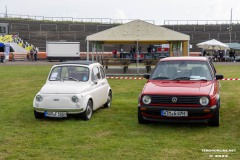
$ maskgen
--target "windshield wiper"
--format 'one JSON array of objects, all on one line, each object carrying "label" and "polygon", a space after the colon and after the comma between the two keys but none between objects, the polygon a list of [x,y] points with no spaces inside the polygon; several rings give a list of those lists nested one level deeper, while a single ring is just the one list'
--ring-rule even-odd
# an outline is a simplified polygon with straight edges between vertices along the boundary
[{"label": "windshield wiper", "polygon": [[55,80],[59,80],[62,81],[64,79],[57,77],[55,77]]},{"label": "windshield wiper", "polygon": [[172,80],[190,80],[190,77],[178,77],[174,79]]},{"label": "windshield wiper", "polygon": [[190,80],[198,80],[203,81],[207,81],[207,79],[201,78],[190,78]]},{"label": "windshield wiper", "polygon": [[157,77],[153,78],[153,80],[160,80],[169,79],[169,77]]}]

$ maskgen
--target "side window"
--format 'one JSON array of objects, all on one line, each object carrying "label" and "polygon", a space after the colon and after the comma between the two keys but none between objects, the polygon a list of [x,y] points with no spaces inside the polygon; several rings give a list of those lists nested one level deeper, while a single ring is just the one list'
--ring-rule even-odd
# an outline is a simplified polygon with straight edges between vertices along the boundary
[{"label": "side window", "polygon": [[92,81],[96,80],[101,79],[100,72],[98,67],[94,67],[92,71]]},{"label": "side window", "polygon": [[216,70],[212,62],[213,61],[209,61],[209,63],[214,74],[215,75],[216,74]]},{"label": "side window", "polygon": [[94,72],[92,70],[91,77],[91,81],[94,82],[95,81]]},{"label": "side window", "polygon": [[105,73],[102,67],[100,67],[100,71],[101,73],[102,79],[105,79],[106,75],[105,77]]},{"label": "side window", "polygon": [[50,76],[50,80],[55,80],[60,79],[60,68],[59,67],[55,67],[52,71]]}]

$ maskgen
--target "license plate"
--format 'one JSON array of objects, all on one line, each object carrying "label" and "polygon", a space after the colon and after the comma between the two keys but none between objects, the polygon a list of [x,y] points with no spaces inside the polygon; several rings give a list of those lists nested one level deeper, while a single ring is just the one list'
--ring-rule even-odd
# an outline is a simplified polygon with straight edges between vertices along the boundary
[{"label": "license plate", "polygon": [[67,112],[47,112],[46,110],[45,115],[47,117],[57,117],[58,118],[67,117]]},{"label": "license plate", "polygon": [[161,116],[174,117],[188,117],[188,111],[177,111],[165,110],[161,110]]}]

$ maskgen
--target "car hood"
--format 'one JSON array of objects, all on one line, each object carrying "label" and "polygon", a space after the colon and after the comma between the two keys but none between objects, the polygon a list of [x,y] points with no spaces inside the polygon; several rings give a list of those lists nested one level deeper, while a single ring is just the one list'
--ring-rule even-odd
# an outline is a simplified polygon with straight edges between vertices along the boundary
[{"label": "car hood", "polygon": [[76,94],[84,92],[91,89],[91,84],[90,84],[87,82],[70,82],[64,81],[66,82],[61,82],[47,83],[41,88],[40,93],[43,94]]},{"label": "car hood", "polygon": [[171,81],[163,81],[149,80],[145,85],[144,89],[143,90],[143,94],[151,94],[178,95],[208,95],[210,92],[213,85],[213,82],[211,81]]}]

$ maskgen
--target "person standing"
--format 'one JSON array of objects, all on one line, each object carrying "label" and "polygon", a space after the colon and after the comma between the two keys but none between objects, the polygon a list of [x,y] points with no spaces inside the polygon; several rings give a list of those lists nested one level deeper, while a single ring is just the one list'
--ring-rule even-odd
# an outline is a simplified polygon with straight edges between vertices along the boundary
[{"label": "person standing", "polygon": [[124,58],[123,55],[123,48],[121,48],[120,51],[120,58]]},{"label": "person standing", "polygon": [[33,62],[33,58],[34,52],[33,47],[30,51],[30,61]]},{"label": "person standing", "polygon": [[206,50],[204,50],[203,52],[203,56],[204,58],[207,54]]},{"label": "person standing", "polygon": [[234,49],[233,52],[233,62],[235,62],[236,51]]},{"label": "person standing", "polygon": [[233,59],[233,53],[232,48],[229,53],[230,60],[232,63]]},{"label": "person standing", "polygon": [[113,58],[117,58],[117,50],[115,48],[112,52],[113,54]]},{"label": "person standing", "polygon": [[38,52],[36,48],[34,48],[34,59],[35,63],[37,60],[37,56]]},{"label": "person standing", "polygon": [[224,52],[221,50],[219,50],[219,62],[223,62],[223,60]]},{"label": "person standing", "polygon": [[132,50],[135,55],[136,50],[136,46],[134,45],[132,49]]},{"label": "person standing", "polygon": [[147,48],[147,52],[150,53],[151,53],[152,47],[151,49],[151,45],[150,44]]}]

